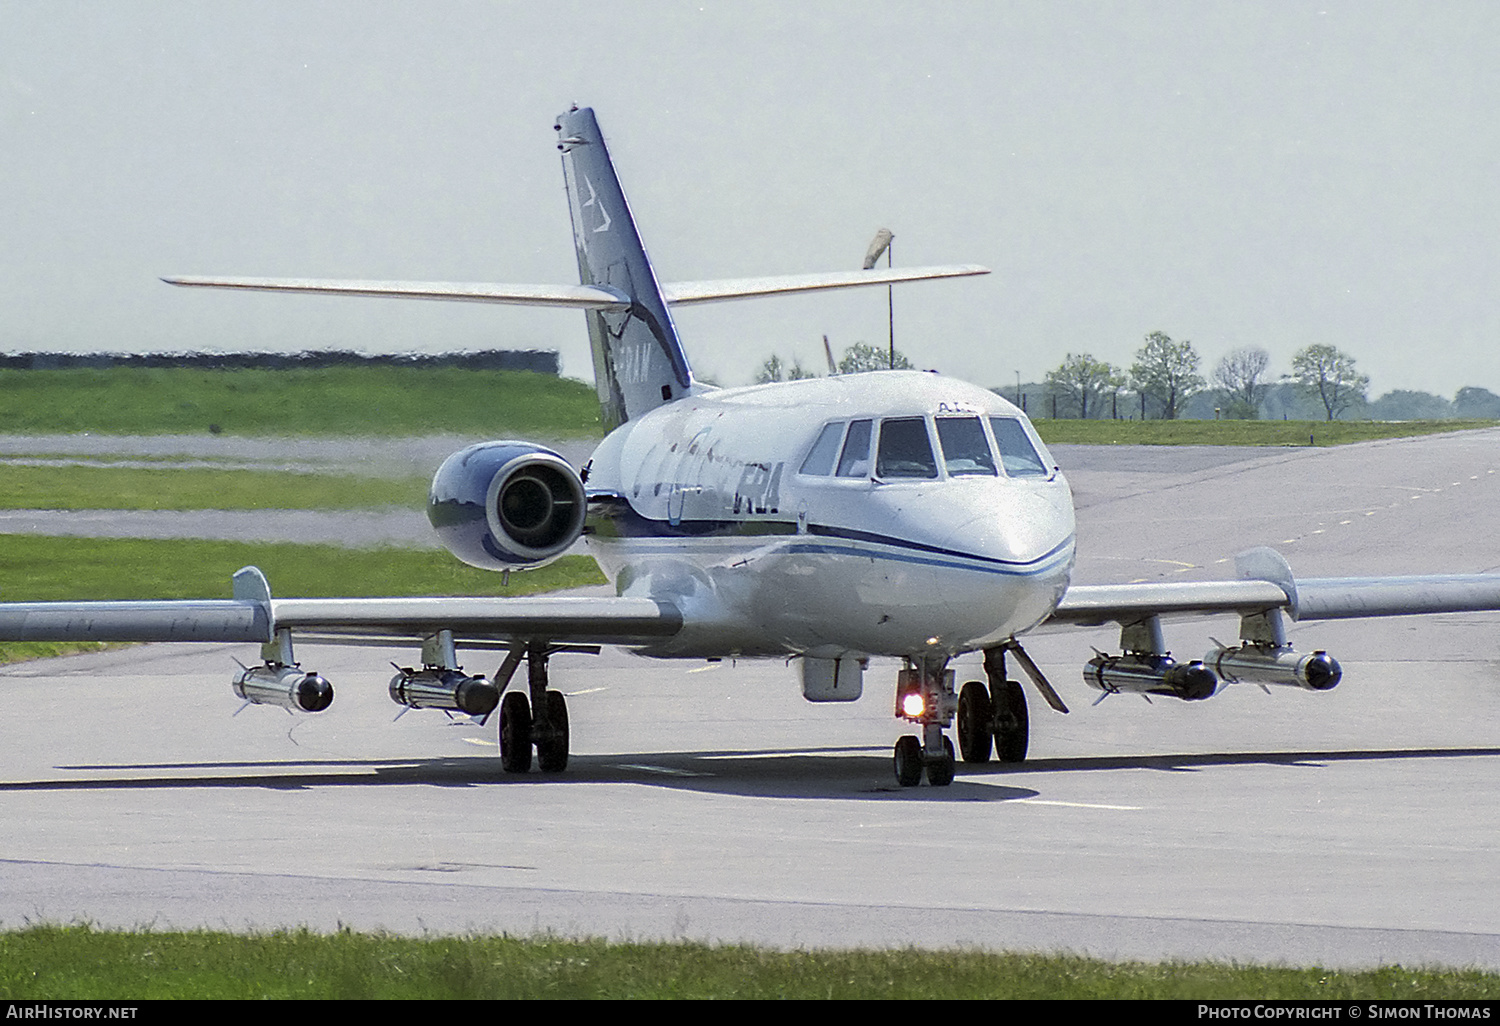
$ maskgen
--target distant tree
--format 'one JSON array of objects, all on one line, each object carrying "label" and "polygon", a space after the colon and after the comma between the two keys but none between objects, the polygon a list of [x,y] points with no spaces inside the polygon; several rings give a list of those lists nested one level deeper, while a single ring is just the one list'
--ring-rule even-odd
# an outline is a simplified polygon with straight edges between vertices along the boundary
[{"label": "distant tree", "polygon": [[1263,418],[1274,420],[1311,420],[1324,413],[1315,396],[1310,399],[1296,382],[1287,376],[1269,384],[1261,408]]},{"label": "distant tree", "polygon": [[1480,419],[1500,419],[1500,397],[1484,388],[1470,386],[1459,389],[1453,401],[1453,412],[1456,417]]},{"label": "distant tree", "polygon": [[1092,410],[1096,417],[1102,410],[1102,401],[1106,395],[1111,395],[1123,385],[1125,379],[1117,368],[1088,354],[1076,354],[1068,353],[1062,365],[1046,374],[1046,384],[1051,393],[1066,400],[1070,410],[1076,408],[1081,419],[1089,419]]},{"label": "distant tree", "polygon": [[1223,356],[1212,373],[1212,380],[1223,392],[1226,405],[1225,416],[1231,419],[1257,419],[1260,405],[1265,396],[1269,384],[1263,380],[1271,358],[1265,349],[1257,347],[1240,347]]},{"label": "distant tree", "polygon": [[784,363],[778,355],[772,354],[763,364],[756,374],[755,383],[760,384],[779,382],[786,380],[786,371]]},{"label": "distant tree", "polygon": [[1155,331],[1146,336],[1146,343],[1136,354],[1136,361],[1130,369],[1130,386],[1146,397],[1154,399],[1160,407],[1162,419],[1176,419],[1182,405],[1188,397],[1205,385],[1205,381],[1197,372],[1199,358],[1190,341],[1176,342],[1163,332]]},{"label": "distant tree", "polygon": [[1452,417],[1452,404],[1440,396],[1420,391],[1406,390],[1393,390],[1370,402],[1365,412],[1371,419],[1399,421],[1422,420],[1440,420]]},{"label": "distant tree", "polygon": [[1293,376],[1303,393],[1318,400],[1325,410],[1327,420],[1332,421],[1341,413],[1364,403],[1370,378],[1355,371],[1355,359],[1331,345],[1315,344],[1298,351],[1293,358]]},{"label": "distant tree", "polygon": [[913,369],[914,365],[897,349],[893,368],[891,364],[891,354],[889,348],[870,345],[862,342],[853,345],[845,350],[838,364],[839,374],[846,374],[889,369]]},{"label": "distant tree", "polygon": [[818,376],[802,366],[799,359],[794,359],[789,367],[777,354],[772,354],[756,373],[755,384],[763,384],[776,382],[800,380]]}]

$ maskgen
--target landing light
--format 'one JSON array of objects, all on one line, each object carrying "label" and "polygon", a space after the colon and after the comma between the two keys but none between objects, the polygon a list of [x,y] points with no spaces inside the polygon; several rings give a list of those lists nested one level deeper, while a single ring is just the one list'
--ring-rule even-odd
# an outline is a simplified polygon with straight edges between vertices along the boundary
[{"label": "landing light", "polygon": [[915,691],[905,694],[902,698],[902,712],[904,716],[914,719],[922,718],[925,708],[923,697],[920,693]]}]

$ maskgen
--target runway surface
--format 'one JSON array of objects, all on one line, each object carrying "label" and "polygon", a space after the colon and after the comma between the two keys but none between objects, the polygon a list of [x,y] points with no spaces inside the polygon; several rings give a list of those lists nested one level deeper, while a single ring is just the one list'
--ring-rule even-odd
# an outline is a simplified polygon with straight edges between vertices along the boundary
[{"label": "runway surface", "polygon": [[[1299,649],[1328,648],[1345,664],[1345,683],[1328,694],[1237,686],[1204,704],[1117,696],[1096,707],[1078,672],[1093,650],[1117,648],[1117,631],[1077,630],[1037,637],[1028,647],[1074,710],[1064,717],[1033,703],[1032,761],[1018,768],[962,766],[951,788],[897,789],[890,770],[892,665],[872,665],[861,702],[837,707],[803,703],[793,668],[773,663],[656,663],[619,653],[555,658],[553,682],[570,695],[574,761],[562,777],[501,775],[492,730],[425,711],[402,716],[385,695],[389,659],[409,663],[413,652],[299,646],[298,657],[333,680],[338,700],[317,718],[254,707],[234,717],[230,658],[254,659],[252,646],[156,646],[0,668],[0,809],[0,924],[85,920],[104,925],[260,929],[300,925],[419,932],[497,931],[820,946],[908,946],[1077,951],[1113,958],[1215,958],[1339,966],[1438,964],[1500,967],[1500,814],[1500,616],[1472,614],[1293,627]],[[1500,432],[1482,432],[1318,450],[1058,448],[1079,500],[1079,582],[1227,578],[1234,551],[1262,543],[1280,548],[1300,575],[1486,571],[1500,568]],[[1179,658],[1193,658],[1237,626],[1231,619],[1167,626]],[[959,680],[978,676],[975,659],[963,660]]]}]

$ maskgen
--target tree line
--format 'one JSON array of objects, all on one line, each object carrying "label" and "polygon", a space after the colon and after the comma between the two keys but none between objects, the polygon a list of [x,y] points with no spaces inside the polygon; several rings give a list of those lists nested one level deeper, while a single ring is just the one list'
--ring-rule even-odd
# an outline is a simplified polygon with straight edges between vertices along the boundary
[{"label": "tree line", "polygon": [[[1480,387],[1462,387],[1452,400],[1419,391],[1394,390],[1373,401],[1367,398],[1369,378],[1357,370],[1355,358],[1336,347],[1323,344],[1308,345],[1293,355],[1291,374],[1272,376],[1270,353],[1261,347],[1240,347],[1224,355],[1206,378],[1198,372],[1202,361],[1191,340],[1175,340],[1161,331],[1147,334],[1129,369],[1117,367],[1086,353],[1068,353],[1060,366],[1046,374],[1044,385],[1030,384],[1019,391],[1005,385],[992,389],[1038,416],[1089,419],[1333,419],[1358,417],[1372,420],[1463,419],[1500,419],[1500,396]],[[834,373],[845,374],[892,368],[889,349],[858,342],[844,350]],[[762,364],[756,376],[756,384],[803,379],[818,375],[798,360],[788,363],[774,353]],[[912,369],[913,363],[897,349],[893,369]]]},{"label": "tree line", "polygon": [[[893,369],[897,370],[914,369],[914,365],[902,352],[858,342],[844,350],[836,365],[836,374],[849,374],[869,371]],[[754,383],[759,384],[806,379],[819,376],[816,372],[804,367],[800,360],[795,359],[789,364],[774,352],[762,365],[757,372]],[[830,361],[832,350],[828,350]]]},{"label": "tree line", "polygon": [[1398,389],[1372,402],[1366,397],[1370,378],[1358,371],[1354,357],[1332,345],[1312,344],[1294,353],[1291,373],[1274,378],[1270,373],[1270,354],[1261,347],[1240,347],[1221,357],[1207,379],[1199,373],[1200,357],[1192,343],[1156,331],[1148,334],[1128,371],[1084,353],[1068,353],[1061,365],[1045,375],[1045,409],[1031,408],[1033,415],[1087,419],[1104,418],[1175,419],[1179,417],[1245,419],[1280,416],[1298,419],[1356,417],[1385,420],[1467,418],[1500,419],[1500,396],[1478,387],[1461,388],[1452,401],[1421,392]]}]

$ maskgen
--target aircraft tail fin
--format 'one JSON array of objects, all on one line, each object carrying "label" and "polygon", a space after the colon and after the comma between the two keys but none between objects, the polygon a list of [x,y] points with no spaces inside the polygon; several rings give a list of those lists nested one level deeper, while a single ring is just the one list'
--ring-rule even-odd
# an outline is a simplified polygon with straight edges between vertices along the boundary
[{"label": "aircraft tail fin", "polygon": [[601,288],[629,298],[628,309],[590,309],[586,311],[601,411],[606,431],[685,395],[692,384],[691,372],[661,289],[644,248],[592,109],[573,109],[561,115],[556,123],[582,286]]},{"label": "aircraft tail fin", "polygon": [[559,116],[556,123],[580,274],[580,285],[199,276],[177,276],[162,279],[172,285],[197,288],[494,303],[583,309],[587,320],[602,420],[606,431],[690,393],[694,379],[668,307],[812,291],[984,274],[988,269],[974,265],[875,269],[661,284],[655,277],[592,109],[576,107]]}]

